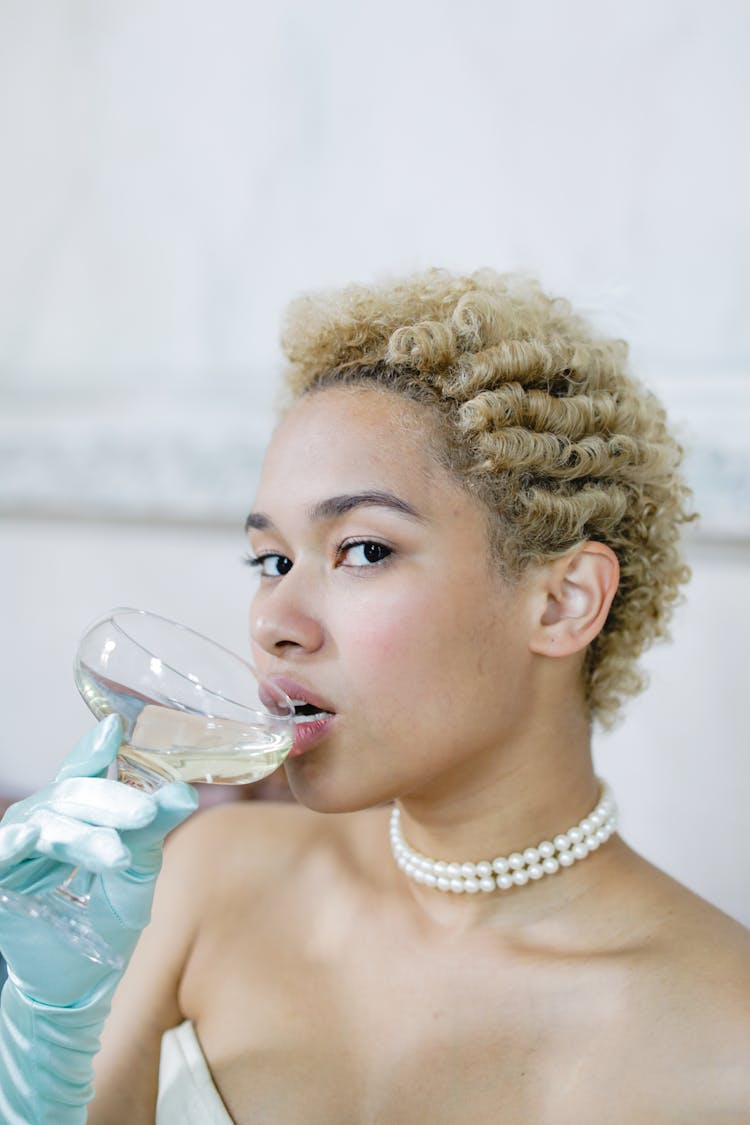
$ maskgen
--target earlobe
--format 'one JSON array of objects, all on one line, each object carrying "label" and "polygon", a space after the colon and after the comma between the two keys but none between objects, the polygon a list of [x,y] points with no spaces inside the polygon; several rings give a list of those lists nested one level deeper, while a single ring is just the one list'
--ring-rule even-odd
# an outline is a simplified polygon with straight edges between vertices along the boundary
[{"label": "earlobe", "polygon": [[581,651],[598,635],[604,625],[619,582],[619,565],[615,553],[605,544],[586,541],[564,556],[555,560],[542,569],[540,590],[541,612],[531,638],[530,650],[540,655],[565,656]]}]

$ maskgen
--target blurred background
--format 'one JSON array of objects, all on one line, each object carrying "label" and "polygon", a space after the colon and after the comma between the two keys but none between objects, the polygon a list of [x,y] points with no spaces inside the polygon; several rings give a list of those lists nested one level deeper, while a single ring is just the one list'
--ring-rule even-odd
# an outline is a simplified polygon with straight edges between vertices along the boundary
[{"label": "blurred background", "polygon": [[22,794],[44,782],[91,721],[71,682],[72,651],[85,624],[115,604],[134,604],[177,617],[239,650],[246,650],[250,578],[242,564],[242,528],[275,412],[279,319],[288,300],[300,291],[426,267],[524,269],[573,302],[602,328],[631,341],[633,370],[660,392],[689,451],[687,468],[704,521],[686,544],[695,579],[674,623],[674,642],[648,654],[652,685],[613,734],[596,738],[597,764],[617,792],[627,841],[707,898],[750,925],[750,883],[744,861],[750,782],[747,727],[750,546],[750,172],[747,141],[750,8],[743,0],[572,0],[521,5],[503,0],[382,0],[376,4],[173,0],[3,0],[0,11],[0,795]]}]

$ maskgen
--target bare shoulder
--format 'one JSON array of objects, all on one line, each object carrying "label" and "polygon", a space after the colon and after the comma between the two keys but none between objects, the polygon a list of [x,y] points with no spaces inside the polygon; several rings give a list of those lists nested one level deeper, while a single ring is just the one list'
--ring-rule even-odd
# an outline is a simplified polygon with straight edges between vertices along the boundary
[{"label": "bare shoulder", "polygon": [[[239,945],[250,943],[257,928],[257,898],[269,889],[275,892],[289,881],[279,874],[298,868],[300,855],[315,853],[314,836],[325,838],[327,818],[296,806],[261,802],[234,802],[197,813],[170,835],[165,848],[163,868],[157,883],[151,921],[144,931],[130,965],[115,996],[96,1064],[96,1098],[89,1117],[92,1123],[153,1121],[157,1094],[159,1060],[162,1034],[192,1014],[183,1007],[186,975],[199,987],[211,988],[222,975],[233,982],[247,953],[235,951],[235,971],[224,973],[228,955],[222,925],[235,929]],[[198,944],[209,951],[201,972],[190,974]],[[246,904],[248,919],[237,918],[237,910]],[[224,958],[216,958],[217,949],[224,950]]]},{"label": "bare shoulder", "polygon": [[[742,989],[750,989],[750,930],[698,895],[663,872],[641,860],[647,871],[644,881],[643,912],[642,923],[649,927],[648,947],[655,959],[663,961],[668,978],[679,980],[686,991],[699,994],[708,986],[716,997],[727,989],[733,999],[741,995]],[[745,1004],[744,1012],[750,1017],[750,1007]]]},{"label": "bare shoulder", "polygon": [[703,1104],[706,1116],[700,1120],[750,1121],[750,930],[668,876],[642,861],[641,883],[643,894],[637,922],[639,933],[632,958],[632,975],[635,1031],[642,1042],[651,1046],[652,1066],[661,1072],[661,1081],[671,1072],[683,1096],[687,1095],[696,1108]]},{"label": "bare shoulder", "polygon": [[239,836],[246,839],[256,835],[265,838],[273,838],[275,843],[292,851],[309,841],[311,836],[326,837],[332,817],[310,810],[292,802],[262,801],[231,801],[201,811],[184,824],[170,839],[168,846],[184,852],[200,852],[206,848],[220,847]]},{"label": "bare shoulder", "polygon": [[364,814],[343,814],[335,816],[319,813],[290,802],[240,801],[219,805],[201,812],[181,827],[170,840],[165,851],[165,877],[181,883],[187,868],[193,883],[198,879],[216,894],[235,891],[238,885],[246,887],[256,879],[266,881],[291,870],[299,871],[300,865],[306,858],[341,851],[343,840],[351,830],[350,821]]}]

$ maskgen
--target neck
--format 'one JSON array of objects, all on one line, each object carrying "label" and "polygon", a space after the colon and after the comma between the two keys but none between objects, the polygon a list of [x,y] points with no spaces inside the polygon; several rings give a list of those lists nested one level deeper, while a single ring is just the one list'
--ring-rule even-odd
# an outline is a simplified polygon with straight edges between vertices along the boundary
[{"label": "neck", "polygon": [[[405,795],[398,802],[401,833],[411,848],[433,859],[458,862],[487,860],[525,850],[566,831],[590,813],[599,799],[599,786],[591,760],[588,727],[564,733],[558,727],[552,737],[507,746],[493,756],[494,769],[486,763],[474,780],[464,771],[460,783],[456,778],[444,779],[429,792]],[[506,917],[535,916],[540,909],[554,909],[555,900],[569,898],[596,876],[598,855],[591,855],[579,872],[573,866],[528,887],[476,896],[444,894],[398,873],[404,890],[432,916],[450,919],[463,914],[463,921],[502,912]]]},{"label": "neck", "polygon": [[414,848],[436,858],[448,857],[483,858],[528,846],[535,836],[539,839],[566,829],[595,805],[599,786],[593,769],[588,727],[575,732],[557,729],[544,739],[532,735],[518,739],[476,762],[472,769],[463,763],[455,775],[440,777],[430,786],[399,798],[403,833]]}]

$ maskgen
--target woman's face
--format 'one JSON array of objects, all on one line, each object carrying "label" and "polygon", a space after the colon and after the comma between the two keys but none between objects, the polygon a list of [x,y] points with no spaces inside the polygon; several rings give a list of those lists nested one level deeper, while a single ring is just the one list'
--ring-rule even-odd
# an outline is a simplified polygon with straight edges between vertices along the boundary
[{"label": "woman's face", "polygon": [[279,676],[292,698],[311,701],[306,711],[332,711],[335,716],[301,723],[293,757],[287,761],[288,780],[297,800],[321,811],[342,811],[371,806],[410,794],[434,795],[484,783],[487,765],[523,714],[529,653],[526,638],[528,610],[521,588],[512,590],[496,575],[488,554],[486,513],[430,455],[424,407],[386,392],[352,387],[323,390],[298,401],[276,431],[266,456],[255,508],[248,521],[251,554],[258,560],[259,585],[252,602],[251,629],[256,664],[263,674]]}]

